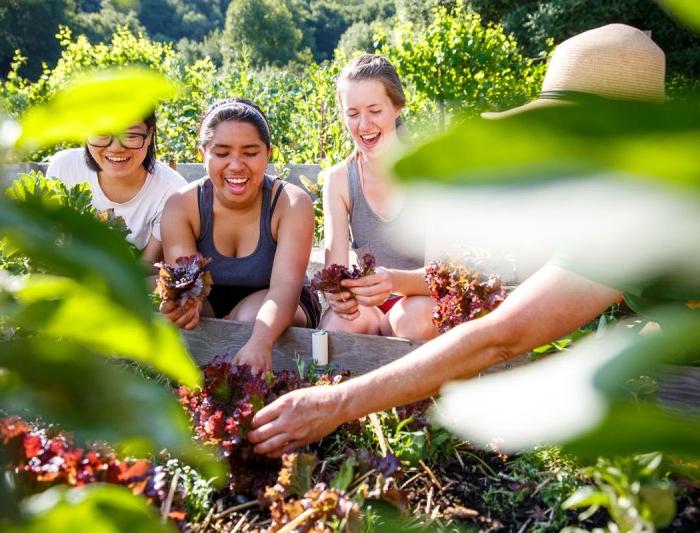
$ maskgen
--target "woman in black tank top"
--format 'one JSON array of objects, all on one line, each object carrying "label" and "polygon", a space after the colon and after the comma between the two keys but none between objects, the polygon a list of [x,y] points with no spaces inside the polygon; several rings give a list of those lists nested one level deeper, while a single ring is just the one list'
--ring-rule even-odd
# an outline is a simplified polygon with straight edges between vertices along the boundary
[{"label": "woman in black tank top", "polygon": [[236,362],[249,365],[255,370],[271,370],[272,345],[288,326],[317,327],[321,309],[317,297],[310,289],[305,273],[311,248],[314,222],[311,200],[300,188],[265,174],[271,151],[269,127],[262,111],[246,99],[222,100],[211,106],[203,118],[199,136],[200,150],[208,175],[175,193],[166,204],[161,225],[165,260],[170,264],[180,257],[198,252],[212,261],[208,267],[213,279],[212,291],[206,301],[199,306],[179,307],[169,302],[160,307],[165,315],[179,327],[190,329],[198,324],[200,315],[254,322],[251,338],[237,353]]}]

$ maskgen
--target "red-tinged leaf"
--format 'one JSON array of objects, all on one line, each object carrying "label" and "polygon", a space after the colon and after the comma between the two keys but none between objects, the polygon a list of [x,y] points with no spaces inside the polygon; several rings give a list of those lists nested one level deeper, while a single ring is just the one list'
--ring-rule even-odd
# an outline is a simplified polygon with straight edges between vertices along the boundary
[{"label": "red-tinged leaf", "polygon": [[212,260],[198,253],[190,256],[177,257],[175,264],[157,263],[153,266],[159,267],[159,276],[156,283],[155,293],[163,300],[176,302],[179,306],[192,305],[203,300],[210,293],[212,281],[211,274],[204,269]]},{"label": "red-tinged leaf", "polygon": [[43,445],[41,437],[34,435],[27,435],[24,439],[24,443],[23,445],[26,458],[29,459],[33,458],[39,455],[43,450]]},{"label": "red-tinged leaf", "polygon": [[345,279],[357,279],[374,273],[375,259],[371,254],[365,254],[360,259],[361,266],[354,265],[349,269],[343,265],[333,264],[316,273],[311,282],[312,289],[324,292],[333,293],[340,292],[342,289],[340,282]]},{"label": "red-tinged leaf", "polygon": [[171,511],[168,513],[168,517],[176,521],[181,521],[185,520],[187,515],[184,511]]}]

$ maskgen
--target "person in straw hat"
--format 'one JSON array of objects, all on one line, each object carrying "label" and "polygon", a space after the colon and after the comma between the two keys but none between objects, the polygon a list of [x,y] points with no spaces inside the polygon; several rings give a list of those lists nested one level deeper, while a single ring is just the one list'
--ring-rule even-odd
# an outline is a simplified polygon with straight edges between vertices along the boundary
[{"label": "person in straw hat", "polygon": [[[341,424],[384,409],[420,400],[436,393],[448,381],[476,376],[489,367],[560,338],[597,317],[619,298],[620,290],[591,280],[555,263],[543,267],[521,285],[493,312],[481,318],[463,323],[398,360],[337,386],[304,388],[283,396],[257,413],[253,421],[253,429],[248,435],[257,452],[277,456],[325,436]],[[577,35],[561,44],[552,57],[540,97],[525,106],[489,116],[499,118],[525,112],[541,106],[576,101],[581,94],[609,98],[662,102],[664,95],[664,52],[642,31],[620,24],[612,24]]]},{"label": "person in straw hat", "polygon": [[665,97],[665,54],[646,33],[625,24],[610,24],[575,35],[557,46],[551,58],[538,98],[527,104],[501,112],[486,112],[481,115],[489,119],[500,119],[545,106],[574,103],[582,97],[595,96],[611,99],[662,103]]}]

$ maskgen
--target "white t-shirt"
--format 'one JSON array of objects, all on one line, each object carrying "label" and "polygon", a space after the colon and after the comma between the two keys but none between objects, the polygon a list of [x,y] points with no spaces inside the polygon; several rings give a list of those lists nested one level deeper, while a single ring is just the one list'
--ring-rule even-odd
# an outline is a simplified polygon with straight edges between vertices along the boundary
[{"label": "white t-shirt", "polygon": [[149,173],[143,186],[135,196],[126,202],[122,203],[113,202],[106,197],[99,184],[97,173],[89,168],[85,161],[84,148],[75,148],[61,151],[52,156],[45,176],[57,178],[70,187],[85,182],[89,184],[93,197],[92,204],[98,210],[102,211],[112,208],[116,216],[121,216],[131,232],[126,238],[140,250],[144,249],[152,234],[157,240],[161,241],[160,225],[163,208],[168,197],[179,188],[187,184],[186,180],[178,173],[163,163],[156,161],[153,173]]}]

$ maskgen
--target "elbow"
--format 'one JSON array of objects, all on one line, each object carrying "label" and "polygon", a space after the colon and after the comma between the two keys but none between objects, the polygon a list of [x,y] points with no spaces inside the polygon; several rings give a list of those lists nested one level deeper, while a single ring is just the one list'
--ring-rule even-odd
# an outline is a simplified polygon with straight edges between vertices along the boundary
[{"label": "elbow", "polygon": [[525,324],[515,318],[500,317],[500,313],[494,312],[493,314],[483,318],[489,322],[488,327],[490,331],[488,346],[486,350],[489,366],[506,363],[530,349],[526,341],[528,334]]}]

